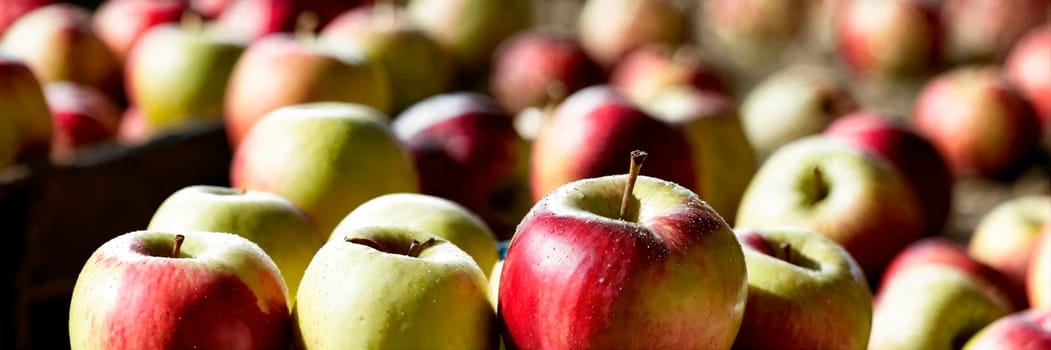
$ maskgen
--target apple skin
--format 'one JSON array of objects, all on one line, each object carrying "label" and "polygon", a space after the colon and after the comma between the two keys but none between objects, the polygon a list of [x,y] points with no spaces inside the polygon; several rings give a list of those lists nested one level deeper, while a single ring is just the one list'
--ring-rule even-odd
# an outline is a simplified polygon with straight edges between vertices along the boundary
[{"label": "apple skin", "polygon": [[245,48],[245,44],[211,29],[193,29],[170,25],[160,25],[147,32],[129,56],[126,77],[129,97],[142,111],[152,133],[173,130],[195,123],[213,120],[221,120],[223,116],[224,93],[236,62]]},{"label": "apple skin", "polygon": [[1040,134],[1040,124],[1031,107],[1004,79],[999,68],[992,66],[964,66],[945,72],[929,81],[916,100],[912,121],[916,128],[930,140],[947,159],[956,176],[978,175],[997,178],[1007,177],[1020,170],[1038,147]]},{"label": "apple skin", "polygon": [[418,192],[418,178],[410,157],[386,124],[386,117],[374,109],[360,104],[328,102],[293,105],[276,110],[265,117],[249,132],[241,146],[235,151],[231,167],[231,183],[233,187],[275,193],[288,199],[305,212],[321,233],[331,232],[350,211],[372,198],[388,193]]},{"label": "apple skin", "polygon": [[394,193],[380,196],[367,201],[350,212],[331,233],[327,241],[344,240],[346,233],[360,227],[375,226],[391,226],[406,227],[426,232],[454,244],[472,257],[479,267],[488,274],[488,270],[498,261],[497,243],[495,235],[478,216],[467,208],[447,199],[423,194],[407,193]]},{"label": "apple skin", "polygon": [[389,111],[390,103],[389,84],[377,64],[366,61],[360,52],[338,52],[321,44],[300,41],[290,34],[274,34],[252,43],[237,62],[227,85],[224,104],[226,129],[232,146],[236,148],[253,124],[269,112],[284,106],[312,102],[349,102],[365,104],[385,113]]},{"label": "apple skin", "polygon": [[0,3],[0,37],[2,37],[10,25],[25,14],[35,9],[55,2],[55,0],[10,0]]},{"label": "apple skin", "polygon": [[0,90],[0,114],[5,115],[0,120],[0,128],[9,129],[7,137],[15,140],[13,145],[15,158],[22,159],[36,155],[47,154],[53,139],[54,129],[52,120],[41,84],[30,69],[22,62],[12,57],[0,54],[0,77],[5,83],[5,87]]},{"label": "apple skin", "polygon": [[370,226],[345,232],[347,237],[371,239],[384,247],[383,251],[364,245],[343,240],[332,240],[325,244],[310,263],[300,288],[294,313],[294,348],[302,349],[497,349],[498,343],[495,313],[489,302],[485,275],[468,254],[447,241],[438,240],[415,256],[406,255],[412,239],[422,243],[434,237],[429,233],[404,227],[386,226]]},{"label": "apple skin", "polygon": [[200,14],[207,19],[214,19],[219,18],[224,11],[232,4],[238,0],[189,0],[192,9]]},{"label": "apple skin", "polygon": [[808,12],[813,1],[802,0],[712,0],[703,2],[699,7],[699,21],[702,31],[710,32],[711,45],[728,58],[743,63],[747,66],[760,67],[773,63],[789,45],[794,44],[804,31]]},{"label": "apple skin", "polygon": [[69,81],[94,87],[116,98],[121,96],[121,64],[92,30],[90,13],[85,9],[75,5],[59,3],[38,8],[20,18],[8,30],[0,43],[0,50],[19,58],[26,63],[43,83],[63,81]]},{"label": "apple skin", "polygon": [[150,220],[147,230],[170,232],[195,231],[224,232],[236,234],[258,244],[274,262],[279,269],[289,292],[289,306],[294,304],[294,296],[306,267],[324,241],[323,235],[317,232],[306,216],[290,202],[274,194],[252,191],[242,191],[223,187],[207,186],[191,186],[176,191],[159,206]]},{"label": "apple skin", "polygon": [[749,282],[748,298],[741,327],[734,344],[734,349],[865,349],[868,343],[872,314],[872,296],[864,275],[859,266],[841,246],[818,233],[789,227],[762,229],[736,229],[737,236],[743,247]]},{"label": "apple skin", "polygon": [[1051,226],[1051,195],[1028,195],[1014,198],[1000,204],[984,215],[971,236],[967,252],[975,259],[998,270],[1009,278],[1013,287],[1019,291],[1026,291],[1027,274],[1033,256],[1038,247],[1037,242],[1042,229]]},{"label": "apple skin", "polygon": [[533,203],[528,193],[527,176],[528,145],[519,137],[514,128],[512,118],[489,98],[479,94],[462,92],[437,95],[420,102],[397,117],[392,124],[393,131],[411,155],[419,175],[420,192],[452,200],[479,214],[501,239],[510,238],[514,228]]},{"label": "apple skin", "polygon": [[926,235],[933,236],[942,234],[948,219],[952,204],[953,175],[947,162],[931,142],[905,124],[880,113],[868,111],[860,111],[840,117],[825,130],[824,134],[849,141],[885,159],[896,167],[904,176],[908,184],[922,203],[927,223]]},{"label": "apple skin", "polygon": [[544,107],[550,103],[557,103],[566,96],[587,87],[605,81],[605,72],[583,49],[575,38],[550,31],[542,31],[537,30],[518,34],[508,39],[498,48],[494,57],[494,67],[490,77],[490,89],[493,97],[510,112],[516,114],[530,107]]},{"label": "apple skin", "polygon": [[70,307],[69,330],[72,349],[155,349],[178,348],[213,349],[276,349],[289,347],[290,320],[286,289],[277,267],[261,248],[248,240],[232,234],[208,232],[180,232],[185,238],[179,258],[170,258],[175,234],[155,231],[137,231],[118,236],[99,247],[88,260],[80,273],[73,291]]},{"label": "apple skin", "polygon": [[1051,67],[1044,63],[1051,61],[1051,25],[1044,25],[1031,31],[1019,40],[1010,53],[1006,60],[1004,69],[1007,77],[1020,91],[1036,109],[1045,129],[1051,129]]},{"label": "apple skin", "polygon": [[1051,2],[1044,0],[945,0],[941,7],[941,21],[944,25],[945,39],[945,56],[951,62],[963,63],[972,62],[999,62],[1017,41],[1029,30],[1047,22]]},{"label": "apple skin", "polygon": [[786,145],[769,157],[760,167],[741,200],[736,223],[737,227],[795,226],[823,234],[844,247],[870,278],[880,275],[886,265],[897,252],[922,236],[926,224],[920,201],[907,185],[903,176],[888,162],[848,142],[827,136],[811,136]]},{"label": "apple skin", "polygon": [[407,6],[410,19],[455,58],[464,73],[480,73],[489,67],[493,53],[500,43],[517,32],[532,26],[534,10],[532,1],[526,0],[410,0]]},{"label": "apple skin", "polygon": [[141,111],[137,106],[131,105],[124,112],[121,117],[117,132],[117,138],[121,143],[128,144],[139,144],[147,141],[151,138],[151,133]]},{"label": "apple skin", "polygon": [[922,77],[939,68],[942,64],[942,28],[938,18],[936,6],[932,2],[920,0],[848,0],[841,5],[834,17],[834,40],[838,56],[853,72],[865,78],[880,80],[895,80]]},{"label": "apple skin", "polygon": [[696,48],[685,46],[677,48],[658,43],[643,46],[631,52],[620,61],[611,73],[610,84],[637,103],[645,105],[647,101],[653,98],[664,90],[680,85],[686,85],[705,92],[728,94],[728,90],[717,74],[702,61]]},{"label": "apple skin", "polygon": [[581,10],[577,24],[577,34],[582,45],[592,58],[607,68],[615,66],[623,57],[633,50],[650,43],[662,43],[672,45],[680,44],[688,40],[688,17],[685,11],[672,1],[666,0],[590,0],[585,2]]},{"label": "apple skin", "polygon": [[153,27],[165,23],[175,22],[181,19],[183,14],[191,10],[189,2],[185,0],[107,0],[101,4],[94,14],[92,20],[93,30],[120,62],[125,62],[128,54],[143,34]]},{"label": "apple skin", "polygon": [[1027,294],[1029,303],[1032,308],[1051,308],[1051,224],[1044,227],[1040,236],[1035,242],[1027,273]]},{"label": "apple skin", "polygon": [[1043,308],[1023,311],[1008,315],[990,324],[969,340],[963,348],[965,350],[980,350],[987,349],[991,350],[1002,349],[1035,350],[1051,348],[1051,309]]},{"label": "apple skin", "polygon": [[748,287],[743,253],[730,228],[714,210],[688,189],[670,182],[647,176],[637,178],[625,220],[616,219],[627,176],[613,175],[575,181],[560,187],[537,203],[520,225],[509,246],[500,277],[498,308],[503,322],[504,340],[510,348],[534,349],[597,348],[646,349],[729,348],[737,333],[744,310]]},{"label": "apple skin", "polygon": [[[254,41],[278,32],[291,32],[302,28],[297,28],[300,17],[307,12],[317,16],[318,24],[323,26],[339,14],[360,4],[361,0],[232,0],[229,4],[225,5],[216,19],[216,25],[224,30],[232,33],[247,40]],[[312,27],[303,29],[313,31]]]},{"label": "apple skin", "polygon": [[120,120],[121,112],[118,106],[106,95],[94,88],[66,82],[48,83],[44,88],[45,95],[53,120],[54,132],[51,149],[52,154],[60,158],[70,156],[77,148],[115,138]]}]

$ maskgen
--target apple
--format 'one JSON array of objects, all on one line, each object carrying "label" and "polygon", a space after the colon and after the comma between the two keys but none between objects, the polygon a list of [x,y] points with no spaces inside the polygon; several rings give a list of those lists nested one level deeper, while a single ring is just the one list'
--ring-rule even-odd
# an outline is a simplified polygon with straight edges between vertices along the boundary
[{"label": "apple", "polygon": [[552,31],[535,30],[521,33],[507,40],[497,49],[489,82],[490,90],[494,98],[511,113],[518,113],[530,107],[544,107],[551,103],[558,103],[565,97],[583,88],[603,82],[605,78],[604,71],[583,49],[575,38]]},{"label": "apple", "polygon": [[371,61],[379,63],[387,75],[391,91],[391,110],[400,111],[425,98],[447,91],[454,82],[456,65],[452,58],[431,37],[411,23],[404,8],[392,6],[388,4],[378,4],[374,6],[359,7],[342,14],[325,27],[320,36],[321,40],[331,41],[335,45],[356,45],[362,49]]},{"label": "apple", "polygon": [[489,284],[490,302],[495,310],[498,306],[499,286],[504,260],[500,258],[493,266],[489,275]]},{"label": "apple", "polygon": [[1011,314],[1001,318],[984,328],[967,342],[963,349],[967,350],[998,349],[1029,349],[1034,350],[1051,348],[1051,309],[1043,308],[1041,309],[1032,309]]},{"label": "apple", "polygon": [[749,287],[748,298],[741,327],[734,344],[734,349],[865,349],[868,343],[872,313],[872,298],[865,276],[853,258],[838,244],[820,234],[796,228],[785,227],[762,229],[736,229],[737,236],[743,247]]},{"label": "apple", "polygon": [[91,25],[91,15],[86,9],[70,4],[59,3],[38,8],[18,19],[8,30],[0,43],[0,50],[20,59],[25,62],[42,82],[68,81],[97,88],[115,98],[120,96],[121,68],[119,61],[93,31]]},{"label": "apple", "polygon": [[151,28],[160,24],[178,21],[186,12],[190,11],[190,3],[186,0],[107,0],[101,4],[94,14],[92,20],[93,30],[120,62],[125,62],[128,54],[143,34]]},{"label": "apple", "polygon": [[486,96],[473,93],[462,92],[438,95],[419,102],[393,120],[392,130],[411,155],[419,175],[420,192],[452,200],[479,214],[501,239],[510,238],[514,228],[533,203],[528,193],[527,171],[528,145],[516,134],[511,117]]},{"label": "apple", "polygon": [[374,62],[367,61],[363,53],[350,47],[339,49],[328,47],[311,37],[302,35],[298,38],[289,34],[274,34],[252,43],[237,62],[227,85],[224,103],[226,128],[231,143],[235,148],[255,122],[271,111],[284,106],[312,102],[350,102],[368,105],[384,113],[389,110],[391,93],[380,67]]},{"label": "apple", "polygon": [[180,26],[170,24],[157,26],[145,33],[128,58],[126,81],[128,93],[132,102],[139,107],[151,132],[161,132],[173,130],[195,123],[207,121],[223,120],[224,94],[234,68],[246,44],[221,32],[216,28],[203,28],[188,22]]},{"label": "apple", "polygon": [[405,227],[426,232],[455,245],[470,255],[481,269],[488,275],[490,269],[498,259],[497,244],[495,235],[478,216],[467,208],[449,200],[424,194],[406,193],[397,193],[379,196],[364,203],[348,214],[332,232],[328,240],[343,240],[346,233],[360,227],[375,226],[392,226]]},{"label": "apple", "polygon": [[118,236],[105,243],[92,254],[79,274],[72,294],[69,317],[69,334],[72,349],[136,349],[185,348],[212,349],[269,349],[288,348],[290,322],[287,291],[276,265],[257,245],[237,235],[211,232],[180,232],[137,231]]},{"label": "apple", "polygon": [[834,16],[834,39],[839,58],[855,73],[865,78],[880,80],[899,80],[925,76],[940,67],[942,60],[941,46],[943,39],[935,1],[915,0],[850,0],[844,2]]},{"label": "apple", "polygon": [[581,8],[577,25],[577,31],[581,44],[591,57],[607,68],[612,67],[631,51],[650,43],[662,43],[672,45],[684,43],[688,38],[688,17],[684,9],[672,0],[587,0]]},{"label": "apple", "polygon": [[680,85],[688,85],[702,91],[716,93],[727,94],[728,90],[716,73],[702,61],[699,51],[693,47],[685,46],[674,49],[670,46],[663,44],[650,44],[641,47],[630,53],[621,60],[611,73],[610,84],[638,103],[643,104],[664,90]]},{"label": "apple", "polygon": [[411,20],[455,58],[461,68],[468,74],[479,74],[489,67],[492,54],[500,43],[517,32],[526,29],[532,24],[534,11],[532,1],[528,0],[410,0],[406,6]]},{"label": "apple", "polygon": [[616,175],[578,180],[560,187],[538,202],[519,226],[509,246],[499,281],[498,311],[503,321],[504,340],[510,348],[532,349],[551,348],[673,348],[678,349],[699,348],[726,349],[731,346],[740,326],[748,290],[744,258],[740,245],[723,219],[693,192],[677,184],[649,176],[639,176],[634,155],[630,175]]},{"label": "apple", "polygon": [[[232,0],[227,4],[206,5],[222,8],[216,19],[216,25],[222,29],[245,39],[254,41],[274,33],[283,32],[290,32],[301,27],[304,16],[311,17],[323,26],[339,14],[358,5],[361,0]],[[206,8],[210,12],[214,9]]]},{"label": "apple", "polygon": [[233,187],[275,193],[288,199],[305,212],[321,233],[331,232],[350,211],[370,199],[387,193],[418,192],[418,178],[410,157],[386,124],[386,117],[374,109],[360,104],[329,102],[294,105],[276,110],[260,120],[250,131],[235,152],[231,167],[231,183]]},{"label": "apple", "polygon": [[851,143],[827,136],[811,136],[786,145],[770,156],[761,166],[744,194],[737,212],[736,227],[795,226],[823,234],[844,247],[869,277],[879,276],[894,254],[923,235],[926,223],[920,201],[908,186],[903,176],[891,164]]},{"label": "apple", "polygon": [[1044,227],[1040,236],[1036,239],[1030,260],[1027,275],[1027,295],[1030,306],[1034,308],[1051,308],[1051,224]]},{"label": "apple", "polygon": [[125,109],[120,120],[117,132],[117,139],[121,142],[127,144],[139,144],[149,140],[151,136],[151,133],[141,111],[137,106],[132,105]]},{"label": "apple", "polygon": [[749,91],[741,104],[741,121],[749,140],[759,155],[763,157],[767,156],[783,145],[803,137],[820,133],[837,118],[855,109],[857,104],[844,82],[840,81],[832,71],[823,67],[808,65],[794,65],[788,66],[764,79]]},{"label": "apple", "polygon": [[35,9],[55,2],[55,0],[8,0],[0,3],[0,37],[2,37],[10,25],[25,14]]},{"label": "apple", "polygon": [[13,148],[16,159],[47,153],[52,142],[54,129],[52,120],[41,85],[29,67],[19,60],[6,55],[0,54],[0,80],[5,82],[4,88],[0,89],[0,115],[4,116],[0,121],[0,128],[9,130],[3,139],[13,139],[14,143],[7,141],[7,148]]},{"label": "apple", "polygon": [[[317,231],[307,217],[289,201],[279,196],[264,192],[248,191],[212,186],[190,186],[174,192],[157,208],[148,225],[147,230],[170,232],[202,231],[234,233],[257,244],[271,257],[278,268],[288,289],[290,298],[294,297],[303,274],[313,256],[322,245],[326,237]],[[294,299],[290,299],[289,305],[293,304]]]},{"label": "apple", "polygon": [[299,290],[294,315],[293,335],[297,348],[308,349],[495,349],[499,345],[495,313],[489,302],[485,275],[469,255],[459,248],[424,231],[394,226],[369,226],[342,233],[343,239],[329,241],[318,252],[308,267]]},{"label": "apple", "polygon": [[794,44],[798,44],[800,37],[804,32],[808,11],[813,1],[805,0],[711,0],[703,2],[699,7],[698,21],[701,32],[706,33],[715,52],[745,67],[761,67],[776,63],[785,50]]},{"label": "apple", "polygon": [[1051,195],[1024,195],[1001,203],[984,215],[971,236],[968,246],[968,253],[977,260],[998,270],[1009,278],[1014,288],[1019,291],[1026,291],[1027,271],[1030,267],[1033,255],[1038,248],[1037,243],[1041,230],[1051,226]]},{"label": "apple", "polygon": [[963,248],[942,238],[930,238],[916,243],[901,252],[887,272],[875,299],[872,328],[869,349],[946,349],[961,347],[966,340],[990,323],[1014,310],[1015,306],[1000,284],[989,278],[989,273],[994,271],[969,258]]},{"label": "apple", "polygon": [[933,236],[943,234],[952,205],[952,193],[954,178],[945,159],[929,140],[895,118],[873,111],[860,111],[843,116],[829,125],[824,134],[851,142],[883,158],[896,167],[921,202],[927,223],[926,235]]},{"label": "apple", "polygon": [[897,270],[906,270],[916,265],[931,264],[937,264],[948,265],[972,275],[977,276],[989,286],[989,292],[998,295],[999,299],[1007,300],[1011,309],[1019,309],[1025,305],[1025,295],[1018,290],[1012,288],[1010,278],[999,271],[973,258],[967,251],[965,247],[944,237],[928,237],[915,242],[901,251],[888,266],[882,279],[881,285],[886,283],[897,274]]},{"label": "apple", "polygon": [[944,25],[946,58],[953,62],[973,62],[978,61],[993,62],[1002,60],[1014,43],[1029,30],[1047,22],[1051,2],[1044,0],[945,0],[941,7],[941,21]]},{"label": "apple", "polygon": [[196,12],[201,14],[204,18],[211,19],[219,18],[224,11],[233,3],[238,0],[189,0],[192,9]]},{"label": "apple", "polygon": [[1008,56],[1005,63],[1005,75],[1033,105],[1042,121],[1045,129],[1051,129],[1051,67],[1044,63],[1051,61],[1051,24],[1035,28],[1019,40]]},{"label": "apple", "polygon": [[121,115],[121,110],[109,97],[96,89],[67,82],[48,83],[44,88],[45,96],[53,121],[54,133],[51,148],[52,155],[62,158],[68,157],[78,148],[111,139],[116,135]]},{"label": "apple", "polygon": [[999,68],[992,66],[963,66],[941,74],[928,82],[917,99],[912,121],[918,130],[929,138],[947,159],[955,174],[963,176],[975,173],[982,176],[1006,177],[1020,170],[1037,148],[1040,135],[1040,124],[1032,109],[1026,102],[1004,79]]}]

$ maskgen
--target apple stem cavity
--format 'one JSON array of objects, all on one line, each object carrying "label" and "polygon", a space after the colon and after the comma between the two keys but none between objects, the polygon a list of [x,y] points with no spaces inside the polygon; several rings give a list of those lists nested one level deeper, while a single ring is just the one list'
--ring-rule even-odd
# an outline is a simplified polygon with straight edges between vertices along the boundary
[{"label": "apple stem cavity", "polygon": [[[400,252],[396,252],[373,239],[358,237],[347,237],[343,240],[346,242],[363,245],[382,252],[400,254]],[[414,239],[410,244],[407,251],[403,255],[411,257],[418,257],[423,250],[435,244],[438,240],[432,237],[421,243]]]},{"label": "apple stem cavity", "polygon": [[829,190],[827,185],[825,181],[823,172],[820,167],[814,166],[812,169],[813,180],[811,188],[811,193],[812,203],[816,203],[826,198]]},{"label": "apple stem cavity", "polygon": [[407,255],[411,257],[418,257],[421,252],[426,248],[434,244],[437,241],[433,236],[422,243],[416,240],[413,240],[409,248]]},{"label": "apple stem cavity", "polygon": [[641,170],[641,168],[648,154],[646,152],[639,150],[635,150],[630,153],[630,164],[628,176],[619,211],[619,219],[624,220],[626,215],[629,204],[637,178]]},{"label": "apple stem cavity", "polygon": [[779,247],[781,251],[781,259],[787,262],[791,262],[791,245],[787,243],[780,243]]},{"label": "apple stem cavity", "polygon": [[200,32],[203,27],[203,20],[200,15],[191,11],[187,11],[182,14],[180,21],[181,25],[183,29],[192,32]]},{"label": "apple stem cavity", "polygon": [[313,43],[316,38],[315,32],[319,24],[319,19],[316,13],[309,11],[305,11],[298,16],[296,20],[295,37],[300,41],[306,43]]},{"label": "apple stem cavity", "polygon": [[178,258],[181,252],[181,248],[185,239],[185,236],[181,234],[177,234],[174,238],[174,242],[171,254],[171,258]]}]

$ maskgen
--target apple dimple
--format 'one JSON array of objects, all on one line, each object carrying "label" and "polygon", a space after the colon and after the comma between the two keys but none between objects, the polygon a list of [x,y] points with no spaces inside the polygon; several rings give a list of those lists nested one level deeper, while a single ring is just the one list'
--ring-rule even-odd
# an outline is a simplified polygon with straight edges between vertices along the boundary
[{"label": "apple dimple", "polygon": [[181,234],[173,234],[169,240],[167,234],[164,239],[150,240],[143,242],[136,242],[132,249],[136,252],[143,254],[150,257],[177,259],[183,259],[194,258],[195,256],[182,250],[182,246],[185,240],[185,236]]}]

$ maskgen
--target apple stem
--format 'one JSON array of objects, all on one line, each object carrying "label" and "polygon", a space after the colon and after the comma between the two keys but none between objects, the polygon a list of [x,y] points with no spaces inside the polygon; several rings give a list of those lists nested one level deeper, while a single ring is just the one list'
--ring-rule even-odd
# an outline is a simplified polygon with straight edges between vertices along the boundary
[{"label": "apple stem", "polygon": [[203,25],[203,21],[201,17],[197,14],[191,11],[187,11],[182,14],[180,22],[183,29],[193,32],[198,32],[202,30]]},{"label": "apple stem", "polygon": [[812,167],[813,180],[814,178],[812,188],[813,192],[812,194],[815,202],[819,201],[825,198],[828,194],[828,189],[823,176],[823,173],[820,167],[816,166]]},{"label": "apple stem", "polygon": [[386,251],[382,245],[378,242],[374,240],[368,238],[356,237],[345,237],[344,241],[351,243],[364,245],[379,251]]},{"label": "apple stem", "polygon": [[787,262],[791,262],[791,245],[787,243],[781,243],[779,247],[781,251],[782,255],[782,260],[786,261]]},{"label": "apple stem", "polygon": [[627,180],[619,211],[619,219],[624,220],[625,218],[634,187],[642,166],[648,154],[646,152],[639,150],[635,150],[630,153],[630,166]]},{"label": "apple stem", "polygon": [[174,242],[171,254],[171,258],[178,258],[180,254],[183,243],[185,239],[185,236],[181,234],[177,234],[174,239]]},{"label": "apple stem", "polygon": [[422,243],[416,240],[413,240],[409,248],[407,255],[411,257],[416,257],[426,248],[434,244],[437,241],[433,236]]},{"label": "apple stem", "polygon": [[300,41],[309,43],[315,41],[315,31],[319,24],[319,19],[316,13],[309,11],[305,11],[298,16],[296,22],[295,37]]}]

